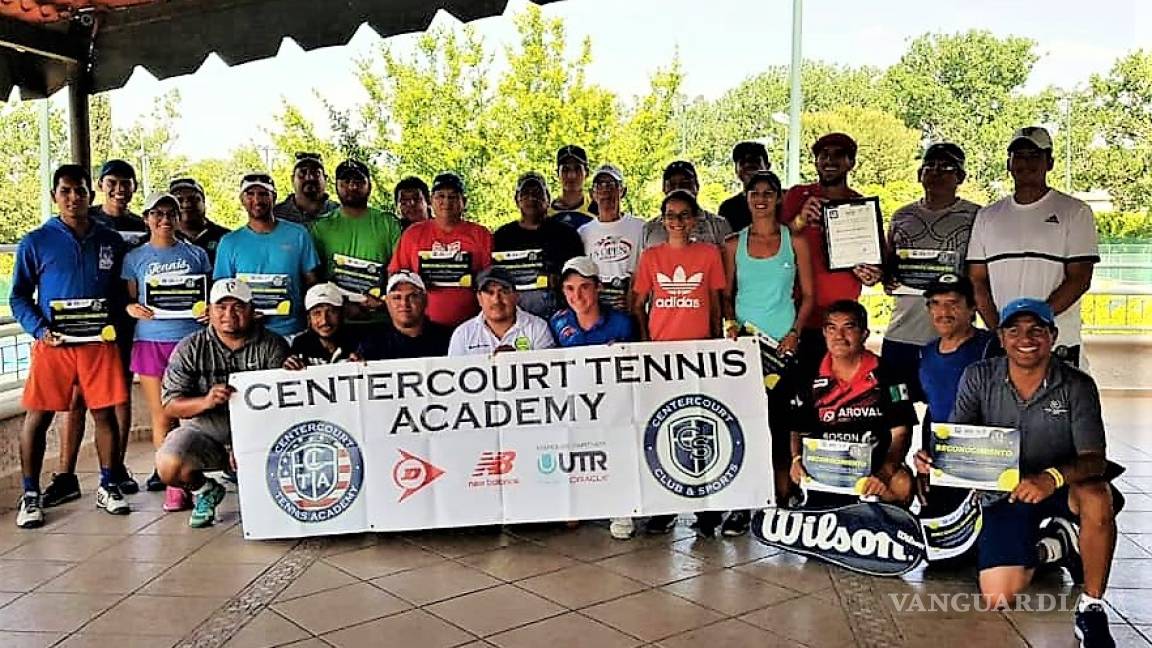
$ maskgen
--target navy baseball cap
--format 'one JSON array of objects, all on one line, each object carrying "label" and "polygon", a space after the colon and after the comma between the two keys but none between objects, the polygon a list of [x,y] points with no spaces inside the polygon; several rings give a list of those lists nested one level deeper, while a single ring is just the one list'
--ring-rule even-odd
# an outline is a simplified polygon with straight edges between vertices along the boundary
[{"label": "navy baseball cap", "polygon": [[465,194],[465,186],[462,178],[457,174],[450,172],[445,172],[435,176],[431,188],[432,193],[442,189],[452,189],[461,194]]},{"label": "navy baseball cap", "polygon": [[999,328],[1005,328],[1011,325],[1012,320],[1021,315],[1032,315],[1050,328],[1055,328],[1055,316],[1050,306],[1045,301],[1032,298],[1020,298],[1011,302],[1000,310],[1000,323]]},{"label": "navy baseball cap", "polygon": [[500,266],[491,266],[480,271],[477,275],[474,289],[478,292],[483,291],[487,284],[494,282],[514,291],[516,287],[514,279],[511,275],[508,270]]},{"label": "navy baseball cap", "polygon": [[98,178],[100,180],[109,175],[127,179],[136,180],[136,173],[131,164],[121,159],[113,159],[105,162],[102,166],[99,173]]},{"label": "navy baseball cap", "polygon": [[939,294],[954,292],[966,298],[969,303],[975,303],[975,292],[973,284],[970,279],[963,275],[949,274],[943,274],[935,280],[924,289],[923,295],[926,299]]},{"label": "navy baseball cap", "polygon": [[340,163],[335,170],[335,176],[337,180],[354,179],[359,176],[365,180],[371,180],[371,175],[369,169],[364,163],[350,158]]}]

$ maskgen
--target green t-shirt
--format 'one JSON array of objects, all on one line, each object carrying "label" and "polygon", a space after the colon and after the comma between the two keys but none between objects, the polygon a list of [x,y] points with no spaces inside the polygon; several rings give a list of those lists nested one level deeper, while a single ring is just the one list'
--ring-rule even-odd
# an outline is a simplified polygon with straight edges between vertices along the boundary
[{"label": "green t-shirt", "polygon": [[377,296],[382,292],[387,273],[387,267],[401,234],[400,222],[392,215],[370,206],[367,212],[359,217],[348,217],[338,208],[312,224],[311,228],[317,251],[325,270],[325,279],[351,292],[362,294],[378,287]]}]

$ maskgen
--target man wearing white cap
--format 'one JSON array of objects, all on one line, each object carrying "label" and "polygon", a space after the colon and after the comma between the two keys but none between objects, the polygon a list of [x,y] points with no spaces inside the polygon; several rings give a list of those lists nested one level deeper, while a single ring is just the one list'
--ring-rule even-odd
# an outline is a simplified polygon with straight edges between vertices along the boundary
[{"label": "man wearing white cap", "polygon": [[305,306],[308,322],[308,330],[292,339],[290,354],[284,364],[284,369],[299,370],[309,366],[328,364],[357,359],[355,353],[359,342],[345,322],[345,302],[344,293],[336,284],[327,282],[311,286],[305,297]]},{"label": "man wearing white cap", "polygon": [[598,168],[592,177],[592,194],[597,206],[597,219],[582,226],[578,230],[584,245],[585,253],[595,261],[600,271],[601,285],[601,301],[620,311],[627,312],[631,278],[638,264],[645,222],[630,214],[622,213],[622,201],[627,192],[622,173],[617,167],[606,164]]},{"label": "man wearing white cap", "polygon": [[998,306],[1026,297],[1045,300],[1055,313],[1061,344],[1054,352],[1056,356],[1075,365],[1080,366],[1081,327],[1080,300],[1091,284],[1095,264],[1099,262],[1098,239],[1093,213],[1086,203],[1048,186],[1047,175],[1053,168],[1052,139],[1043,127],[1026,127],[1017,130],[1008,146],[1008,169],[1014,181],[1014,194],[979,210],[972,229],[967,260],[980,314],[989,329],[998,326]]},{"label": "man wearing white cap", "polygon": [[214,279],[237,278],[247,282],[253,291],[255,309],[265,316],[268,328],[274,332],[287,337],[296,335],[306,328],[303,304],[303,292],[316,282],[320,261],[312,238],[306,228],[295,223],[279,220],[271,213],[277,190],[270,175],[262,173],[253,173],[243,176],[240,189],[240,200],[248,214],[248,223],[223,237],[218,248],[214,272]]},{"label": "man wearing white cap", "polygon": [[393,273],[387,281],[384,299],[390,320],[388,324],[375,329],[361,341],[357,355],[363,360],[380,360],[427,357],[441,357],[446,355],[452,330],[430,320],[426,314],[428,299],[426,286],[419,274],[408,270],[400,270]]},{"label": "man wearing white cap", "polygon": [[228,383],[229,376],[236,372],[280,368],[288,355],[288,347],[283,338],[255,324],[254,294],[245,282],[234,279],[216,281],[210,292],[209,327],[184,339],[173,352],[163,379],[162,398],[166,414],[181,420],[181,425],[169,433],[156,455],[156,471],[166,485],[186,489],[193,494],[194,506],[188,525],[198,528],[211,525],[216,518],[215,509],[226,493],[223,486],[204,475],[205,471],[229,469],[233,465],[231,433],[228,405],[233,389]]},{"label": "man wearing white cap", "polygon": [[448,357],[458,356],[490,354],[497,352],[537,350],[555,347],[555,341],[545,320],[519,308],[518,297],[513,277],[502,267],[492,266],[477,274],[476,293],[481,312],[455,329],[449,342]]}]

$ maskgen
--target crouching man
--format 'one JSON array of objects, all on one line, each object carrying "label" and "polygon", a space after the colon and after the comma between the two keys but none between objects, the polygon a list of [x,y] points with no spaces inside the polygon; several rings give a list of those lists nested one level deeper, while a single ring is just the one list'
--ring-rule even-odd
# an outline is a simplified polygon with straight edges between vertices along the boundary
[{"label": "crouching man", "polygon": [[210,526],[215,520],[217,507],[225,495],[224,487],[203,472],[234,468],[228,401],[234,389],[227,384],[230,374],[245,371],[280,368],[289,354],[285,340],[256,323],[251,290],[245,283],[234,279],[221,279],[214,284],[210,293],[209,327],[182,340],[172,354],[162,384],[162,398],[166,415],[181,419],[181,424],[168,435],[156,455],[156,471],[166,485],[186,489],[193,495],[194,503],[189,525],[195,528]]},{"label": "crouching man", "polygon": [[[999,337],[1007,357],[984,360],[969,367],[964,373],[950,418],[951,422],[1017,428],[1021,433],[1020,483],[1008,497],[984,507],[982,529],[977,541],[980,590],[990,606],[1012,605],[1016,595],[1029,586],[1037,566],[1054,563],[1067,568],[1074,581],[1084,585],[1075,616],[1075,633],[1084,648],[1114,647],[1103,599],[1116,543],[1115,512],[1122,498],[1106,480],[1105,436],[1098,390],[1091,377],[1052,355],[1057,336],[1054,312],[1043,300],[1023,298],[1010,302],[999,314]],[[927,472],[932,462],[925,452],[916,456],[917,471]]]}]

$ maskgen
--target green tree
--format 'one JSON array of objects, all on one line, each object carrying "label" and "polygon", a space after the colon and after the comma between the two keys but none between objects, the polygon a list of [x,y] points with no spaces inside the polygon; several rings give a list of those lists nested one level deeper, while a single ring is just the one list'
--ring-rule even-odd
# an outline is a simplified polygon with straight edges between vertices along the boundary
[{"label": "green tree", "polygon": [[[24,233],[41,223],[41,206],[42,198],[39,126],[41,103],[24,101],[0,105],[0,156],[7,161],[0,183],[0,243],[16,243]],[[51,147],[50,154],[54,165],[67,158],[64,117],[59,110],[49,110],[49,126]]]},{"label": "green tree", "polygon": [[[1080,137],[1073,151],[1075,178],[1084,188],[1095,187],[1107,189],[1119,210],[1140,210],[1152,213],[1152,50],[1138,50],[1116,61],[1108,74],[1091,76],[1088,89],[1073,106],[1071,121]],[[1087,122],[1089,131],[1074,126]]]}]

